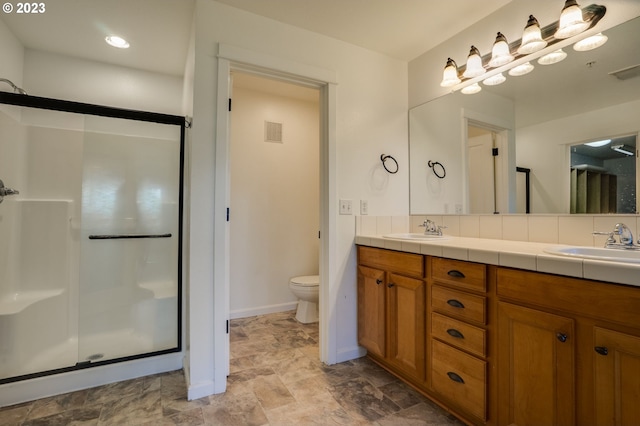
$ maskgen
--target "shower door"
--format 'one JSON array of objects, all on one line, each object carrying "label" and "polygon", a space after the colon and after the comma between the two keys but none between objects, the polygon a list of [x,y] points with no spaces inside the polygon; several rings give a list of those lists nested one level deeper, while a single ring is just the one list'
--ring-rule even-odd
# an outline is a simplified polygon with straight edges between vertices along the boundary
[{"label": "shower door", "polygon": [[0,92],[0,179],[8,190],[0,203],[0,384],[111,363],[181,351],[181,241],[184,117],[125,110]]}]

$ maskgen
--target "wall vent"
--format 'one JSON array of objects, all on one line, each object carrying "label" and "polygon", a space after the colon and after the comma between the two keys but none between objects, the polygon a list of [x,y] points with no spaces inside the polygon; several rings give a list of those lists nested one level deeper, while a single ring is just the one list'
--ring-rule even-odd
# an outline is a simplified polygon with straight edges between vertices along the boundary
[{"label": "wall vent", "polygon": [[282,123],[280,123],[265,121],[265,142],[282,143]]},{"label": "wall vent", "polygon": [[625,80],[636,77],[640,75],[640,65],[635,65],[628,67],[615,71],[609,72],[609,74],[621,80]]}]

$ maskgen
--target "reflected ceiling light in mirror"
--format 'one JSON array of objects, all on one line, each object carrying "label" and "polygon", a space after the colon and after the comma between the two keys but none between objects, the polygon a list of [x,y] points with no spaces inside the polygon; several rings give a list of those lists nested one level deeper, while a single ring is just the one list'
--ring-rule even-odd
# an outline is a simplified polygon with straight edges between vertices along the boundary
[{"label": "reflected ceiling light in mirror", "polygon": [[601,33],[599,33],[592,36],[586,38],[577,42],[573,45],[573,49],[577,51],[587,51],[595,49],[603,45],[607,42],[608,38],[607,36]]},{"label": "reflected ceiling light in mirror", "polygon": [[483,84],[490,86],[493,86],[498,85],[506,81],[506,77],[501,73],[499,73],[494,75],[483,80]]},{"label": "reflected ceiling light in mirror", "polygon": [[529,61],[525,63],[517,66],[509,70],[508,73],[511,76],[522,76],[527,74],[533,71],[534,67]]},{"label": "reflected ceiling light in mirror", "polygon": [[547,46],[547,42],[542,39],[541,30],[537,19],[531,14],[523,33],[521,45],[517,50],[518,53],[522,55],[534,53],[542,49]]},{"label": "reflected ceiling light in mirror", "polygon": [[480,54],[477,48],[472,45],[469,53],[466,65],[466,69],[463,74],[464,77],[469,78],[474,78],[483,75],[486,71],[482,64],[482,59]]},{"label": "reflected ceiling light in mirror", "polygon": [[130,47],[130,44],[123,38],[118,36],[113,35],[105,37],[105,41],[110,45],[117,48],[125,49]]},{"label": "reflected ceiling light in mirror", "polygon": [[617,152],[630,156],[634,156],[634,152],[633,152],[632,148],[628,147],[624,145],[613,145],[612,144],[611,149]]},{"label": "reflected ceiling light in mirror", "polygon": [[565,59],[568,55],[561,49],[557,50],[543,56],[538,59],[538,63],[542,65],[549,65],[557,63]]},{"label": "reflected ceiling light in mirror", "polygon": [[461,92],[464,94],[475,94],[481,91],[482,89],[478,83],[474,83],[474,84],[468,86],[461,89]]},{"label": "reflected ceiling light in mirror", "polygon": [[582,11],[576,0],[566,0],[564,7],[563,7],[559,21],[558,30],[554,33],[554,38],[559,39],[565,39],[577,35],[584,31],[589,27],[589,23],[584,21]]},{"label": "reflected ceiling light in mirror", "polygon": [[500,32],[498,32],[492,50],[492,56],[489,62],[489,66],[494,68],[502,66],[514,60],[514,56],[511,54],[510,49],[505,36]]},{"label": "reflected ceiling light in mirror", "polygon": [[443,72],[443,78],[440,84],[443,87],[451,87],[461,82],[460,78],[458,76],[458,72],[457,65],[453,59],[448,58],[445,68]]},{"label": "reflected ceiling light in mirror", "polygon": [[591,147],[599,147],[604,146],[610,143],[611,141],[611,139],[605,139],[607,140],[593,141],[595,142],[584,143],[584,145]]}]

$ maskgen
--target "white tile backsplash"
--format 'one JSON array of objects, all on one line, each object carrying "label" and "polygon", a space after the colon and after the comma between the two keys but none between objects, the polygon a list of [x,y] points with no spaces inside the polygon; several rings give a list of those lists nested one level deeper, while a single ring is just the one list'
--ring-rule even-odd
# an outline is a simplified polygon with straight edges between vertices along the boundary
[{"label": "white tile backsplash", "polygon": [[[356,216],[356,235],[382,235],[390,233],[413,232],[423,232],[424,228],[418,227],[427,219],[434,220],[436,224],[446,226],[443,234],[454,236],[524,241],[570,245],[591,246],[603,246],[606,237],[593,237],[592,231],[612,231],[616,223],[622,222],[630,227],[637,242],[640,237],[640,215],[546,215],[427,215],[405,216]],[[530,262],[528,258],[507,259],[511,262]],[[468,253],[455,253],[455,258],[467,257]]]}]

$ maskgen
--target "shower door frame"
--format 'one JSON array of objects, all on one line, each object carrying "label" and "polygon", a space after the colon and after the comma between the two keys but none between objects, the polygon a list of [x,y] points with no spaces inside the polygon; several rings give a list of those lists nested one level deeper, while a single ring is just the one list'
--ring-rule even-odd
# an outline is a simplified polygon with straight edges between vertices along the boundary
[{"label": "shower door frame", "polygon": [[182,264],[183,242],[183,217],[184,183],[185,135],[188,120],[183,116],[152,112],[126,109],[85,103],[26,95],[0,91],[0,104],[80,114],[148,122],[170,125],[176,125],[180,127],[179,181],[178,220],[177,299],[177,346],[173,348],[99,361],[85,362],[78,362],[72,366],[0,379],[0,385],[31,379],[75,371],[101,366],[180,352],[182,351]]}]

